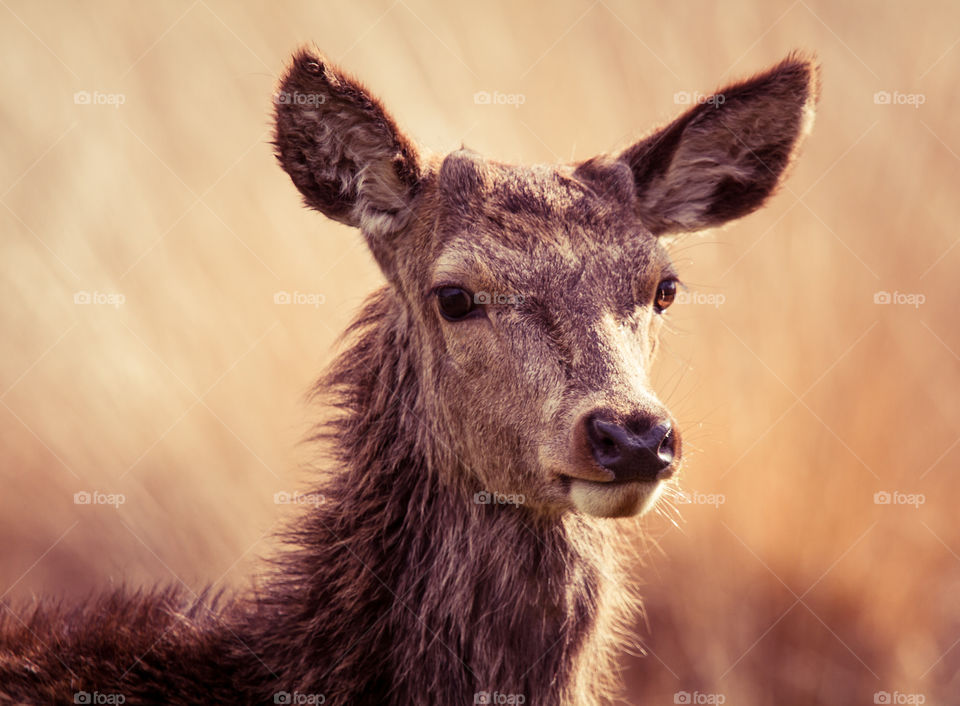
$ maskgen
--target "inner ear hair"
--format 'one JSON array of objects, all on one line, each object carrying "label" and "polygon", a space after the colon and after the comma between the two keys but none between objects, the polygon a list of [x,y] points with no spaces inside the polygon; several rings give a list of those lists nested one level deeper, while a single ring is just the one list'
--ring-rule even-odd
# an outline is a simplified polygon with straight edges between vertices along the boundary
[{"label": "inner ear hair", "polygon": [[819,93],[819,70],[813,58],[794,53],[769,70],[750,79],[730,85],[702,100],[670,124],[625,150],[619,157],[633,172],[639,214],[646,227],[656,234],[691,232],[718,225],[747,214],[759,208],[782,181],[796,155],[802,139],[812,127],[815,106]]},{"label": "inner ear hair", "polygon": [[419,155],[413,143],[402,132],[378,100],[358,81],[318,54],[304,49],[295,55],[275,94],[275,149],[278,160],[302,194],[307,205],[336,220],[362,229],[370,239],[401,229],[409,217],[411,201],[417,193],[421,172]]}]

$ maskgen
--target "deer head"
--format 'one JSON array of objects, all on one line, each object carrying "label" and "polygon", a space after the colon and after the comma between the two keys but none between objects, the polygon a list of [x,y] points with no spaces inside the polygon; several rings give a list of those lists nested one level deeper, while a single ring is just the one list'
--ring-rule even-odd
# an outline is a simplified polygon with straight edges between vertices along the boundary
[{"label": "deer head", "polygon": [[520,495],[532,513],[579,512],[605,517],[633,515],[649,507],[682,460],[680,429],[650,386],[648,372],[656,354],[658,336],[679,283],[665,244],[666,237],[719,225],[758,209],[775,189],[812,123],[818,72],[812,61],[793,55],[763,74],[727,87],[622,152],[568,165],[519,167],[492,161],[464,148],[442,157],[423,154],[399,129],[375,96],[325,59],[304,50],[295,56],[277,94],[275,145],[279,161],[311,207],[340,222],[359,228],[389,284],[397,325],[415,350],[423,431],[451,453],[450,481],[468,489]]}]

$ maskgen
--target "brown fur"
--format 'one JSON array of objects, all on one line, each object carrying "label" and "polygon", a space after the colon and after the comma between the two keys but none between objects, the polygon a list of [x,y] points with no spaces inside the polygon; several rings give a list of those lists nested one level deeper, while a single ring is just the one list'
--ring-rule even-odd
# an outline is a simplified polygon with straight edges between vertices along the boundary
[{"label": "brown fur", "polygon": [[[349,332],[349,344],[317,388],[339,412],[316,436],[334,455],[316,490],[327,500],[287,532],[289,548],[257,594],[222,604],[166,592],[129,596],[113,594],[71,611],[40,605],[28,613],[8,606],[0,634],[0,703],[72,703],[76,691],[122,694],[126,703],[273,702],[278,692],[323,695],[325,704],[470,704],[484,691],[519,696],[528,704],[588,706],[606,701],[616,688],[612,658],[633,599],[619,571],[618,546],[626,532],[607,517],[637,514],[656,501],[662,482],[607,483],[581,431],[589,411],[599,409],[625,428],[644,414],[670,418],[646,380],[663,316],[652,305],[659,283],[675,276],[660,235],[698,230],[759,208],[793,158],[816,97],[816,69],[795,55],[763,75],[720,92],[728,97],[722,105],[700,105],[616,157],[605,156],[572,166],[520,167],[491,162],[465,149],[444,157],[422,156],[365,88],[316,55],[299,53],[277,93],[276,155],[311,207],[361,229],[389,282],[369,300]],[[477,316],[449,322],[438,314],[436,289],[447,285],[504,297],[477,306]],[[476,502],[478,492],[507,494],[514,503]]]}]

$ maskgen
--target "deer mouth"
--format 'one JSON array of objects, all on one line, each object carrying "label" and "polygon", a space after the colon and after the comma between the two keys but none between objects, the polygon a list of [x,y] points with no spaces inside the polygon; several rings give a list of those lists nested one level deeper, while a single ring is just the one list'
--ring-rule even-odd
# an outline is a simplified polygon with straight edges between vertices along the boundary
[{"label": "deer mouth", "polygon": [[561,477],[567,489],[568,497],[575,508],[579,511],[592,516],[611,518],[637,516],[644,514],[652,507],[662,493],[664,485],[660,480],[649,481],[645,480],[607,481],[590,480],[579,477],[565,475]]},{"label": "deer mouth", "polygon": [[594,463],[585,467],[560,473],[559,477],[568,486],[574,482],[587,483],[603,486],[620,486],[636,484],[643,484],[654,486],[673,477],[677,471],[677,466],[671,466],[658,472],[655,478],[640,478],[618,479],[609,471]]}]

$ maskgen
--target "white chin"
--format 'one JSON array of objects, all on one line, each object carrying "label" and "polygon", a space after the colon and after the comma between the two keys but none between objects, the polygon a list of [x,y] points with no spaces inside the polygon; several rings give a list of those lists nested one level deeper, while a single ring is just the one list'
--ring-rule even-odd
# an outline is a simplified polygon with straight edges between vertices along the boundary
[{"label": "white chin", "polygon": [[571,500],[578,511],[589,515],[608,518],[641,515],[653,506],[662,492],[663,484],[659,482],[606,483],[572,479],[569,492]]}]

